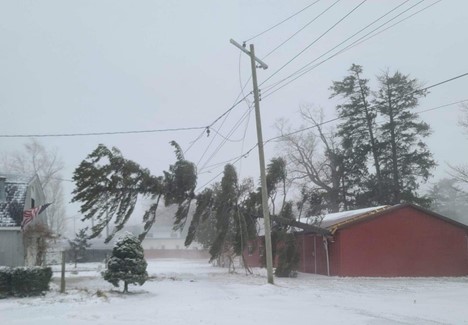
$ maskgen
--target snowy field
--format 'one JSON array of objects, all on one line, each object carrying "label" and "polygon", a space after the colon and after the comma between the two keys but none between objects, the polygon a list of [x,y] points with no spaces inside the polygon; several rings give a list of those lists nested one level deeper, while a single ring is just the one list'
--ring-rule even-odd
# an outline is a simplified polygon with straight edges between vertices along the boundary
[{"label": "snowy field", "polygon": [[152,278],[141,287],[130,286],[130,294],[124,295],[101,278],[98,269],[104,266],[96,264],[80,264],[76,274],[67,273],[67,294],[59,294],[59,273],[54,273],[52,290],[43,297],[6,299],[0,300],[0,324],[33,324],[37,325],[70,324],[228,324],[242,325],[251,324],[276,324],[289,325],[302,323],[317,324],[468,324],[468,278],[342,278],[318,276],[300,273],[297,279],[275,279],[275,285],[267,285],[264,270],[255,270],[256,275],[247,275],[241,270],[234,274],[229,274],[226,269],[213,267],[205,261],[166,259],[161,260],[149,260],[148,272]]}]

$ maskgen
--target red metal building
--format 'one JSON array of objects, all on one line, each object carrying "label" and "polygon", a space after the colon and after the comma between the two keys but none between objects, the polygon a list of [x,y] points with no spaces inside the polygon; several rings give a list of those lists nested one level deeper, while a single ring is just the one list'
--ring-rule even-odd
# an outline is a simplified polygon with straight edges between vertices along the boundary
[{"label": "red metal building", "polygon": [[[421,276],[461,276],[468,275],[468,226],[462,224],[433,212],[412,204],[402,204],[391,207],[382,207],[350,211],[328,215],[324,217],[321,226],[331,231],[329,237],[306,232],[296,233],[299,248],[300,260],[299,272],[341,276],[372,276],[376,277]],[[258,264],[259,257],[257,248],[248,258],[249,262]]]}]

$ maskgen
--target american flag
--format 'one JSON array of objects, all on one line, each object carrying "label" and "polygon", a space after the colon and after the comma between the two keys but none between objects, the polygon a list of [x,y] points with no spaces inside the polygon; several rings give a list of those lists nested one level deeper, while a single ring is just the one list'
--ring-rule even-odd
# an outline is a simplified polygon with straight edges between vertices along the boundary
[{"label": "american flag", "polygon": [[44,211],[51,203],[48,203],[31,209],[25,210],[23,213],[23,220],[21,225],[21,229],[24,230],[24,229],[29,223],[33,221],[33,219]]}]

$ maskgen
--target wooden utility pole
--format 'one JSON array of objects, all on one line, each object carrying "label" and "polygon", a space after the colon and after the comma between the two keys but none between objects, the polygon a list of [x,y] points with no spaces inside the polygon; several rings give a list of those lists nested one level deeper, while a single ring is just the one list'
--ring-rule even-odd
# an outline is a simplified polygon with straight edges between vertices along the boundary
[{"label": "wooden utility pole", "polygon": [[270,216],[269,215],[267,191],[265,167],[265,163],[262,132],[259,99],[259,95],[257,82],[256,67],[257,69],[256,63],[259,63],[260,67],[264,69],[268,68],[267,64],[255,56],[254,45],[250,43],[250,51],[248,51],[238,43],[232,39],[229,41],[235,46],[251,57],[251,63],[253,88],[255,107],[256,123],[257,135],[259,158],[262,194],[262,203],[264,223],[265,240],[266,265],[267,269],[268,283],[273,284],[272,255],[271,232]]}]

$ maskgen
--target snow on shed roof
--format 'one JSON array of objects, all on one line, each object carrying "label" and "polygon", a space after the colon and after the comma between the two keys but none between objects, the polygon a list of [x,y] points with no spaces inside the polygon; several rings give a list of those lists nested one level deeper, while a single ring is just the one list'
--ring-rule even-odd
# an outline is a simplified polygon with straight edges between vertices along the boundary
[{"label": "snow on shed roof", "polygon": [[389,207],[390,206],[380,206],[376,207],[366,208],[361,209],[345,211],[335,213],[327,214],[323,216],[318,216],[303,218],[301,218],[301,222],[312,224],[315,220],[319,220],[322,218],[321,222],[317,224],[319,227],[326,228],[330,228],[337,225],[368,214],[373,213],[380,211]]}]

